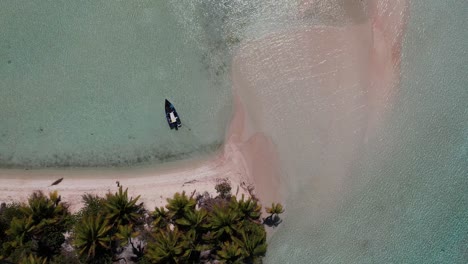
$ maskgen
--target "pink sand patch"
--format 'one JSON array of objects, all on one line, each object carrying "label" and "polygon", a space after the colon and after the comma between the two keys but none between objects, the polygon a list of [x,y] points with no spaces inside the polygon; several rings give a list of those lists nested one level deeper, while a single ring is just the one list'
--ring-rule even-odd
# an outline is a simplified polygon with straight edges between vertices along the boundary
[{"label": "pink sand patch", "polygon": [[[347,182],[353,163],[359,155],[367,139],[374,137],[385,120],[386,113],[392,106],[398,91],[400,71],[401,46],[408,6],[407,1],[379,1],[369,2],[369,19],[357,24],[347,24],[343,26],[313,26],[274,32],[243,44],[235,58],[232,77],[235,91],[246,110],[245,114],[251,120],[250,125],[253,130],[271,135],[280,152],[281,166],[286,166],[288,172],[297,175],[287,175],[293,193],[303,192],[312,197],[319,207],[329,205],[336,193],[340,193]],[[314,5],[314,1],[306,1],[300,8],[304,11]],[[253,165],[259,157],[245,154]],[[247,148],[253,153],[255,148],[246,143]],[[251,173],[255,180],[256,173]],[[269,181],[262,181],[263,185]]]}]

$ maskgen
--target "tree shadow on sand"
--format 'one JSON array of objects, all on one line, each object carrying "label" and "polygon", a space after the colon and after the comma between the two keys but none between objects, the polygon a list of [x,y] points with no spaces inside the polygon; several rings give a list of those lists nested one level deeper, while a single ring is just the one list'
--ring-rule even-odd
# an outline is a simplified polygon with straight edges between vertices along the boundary
[{"label": "tree shadow on sand", "polygon": [[263,224],[266,225],[270,227],[276,227],[280,224],[281,224],[283,220],[277,215],[271,215],[263,219]]}]

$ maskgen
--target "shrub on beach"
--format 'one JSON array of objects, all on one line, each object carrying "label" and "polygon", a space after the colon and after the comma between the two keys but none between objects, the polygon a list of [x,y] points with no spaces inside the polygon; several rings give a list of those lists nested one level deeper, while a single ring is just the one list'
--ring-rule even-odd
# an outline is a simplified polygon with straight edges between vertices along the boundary
[{"label": "shrub on beach", "polygon": [[231,196],[231,186],[227,179],[222,179],[215,185],[215,189],[218,194],[220,198],[227,198]]}]

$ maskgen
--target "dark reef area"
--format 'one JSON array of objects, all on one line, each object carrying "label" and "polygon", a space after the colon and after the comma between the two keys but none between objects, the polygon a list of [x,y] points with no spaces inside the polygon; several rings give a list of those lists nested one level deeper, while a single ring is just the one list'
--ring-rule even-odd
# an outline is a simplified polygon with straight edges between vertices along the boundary
[{"label": "dark reef area", "polygon": [[0,169],[20,169],[69,168],[109,168],[130,167],[145,164],[154,164],[187,159],[195,156],[198,154],[208,154],[216,152],[222,146],[222,142],[217,141],[211,144],[204,145],[188,151],[182,152],[171,151],[171,149],[154,149],[144,153],[134,153],[124,155],[120,153],[116,153],[112,155],[90,153],[80,154],[73,153],[57,154],[53,154],[49,157],[41,160],[23,159],[16,159],[12,156],[2,156],[0,153]]}]

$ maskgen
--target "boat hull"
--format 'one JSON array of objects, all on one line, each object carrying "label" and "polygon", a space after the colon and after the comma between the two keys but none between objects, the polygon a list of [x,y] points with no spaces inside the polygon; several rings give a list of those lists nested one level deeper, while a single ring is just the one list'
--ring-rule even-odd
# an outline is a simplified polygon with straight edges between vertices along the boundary
[{"label": "boat hull", "polygon": [[181,127],[181,121],[179,116],[175,108],[172,103],[170,103],[166,98],[165,103],[165,108],[166,118],[170,129],[172,129],[179,130],[177,129]]}]

